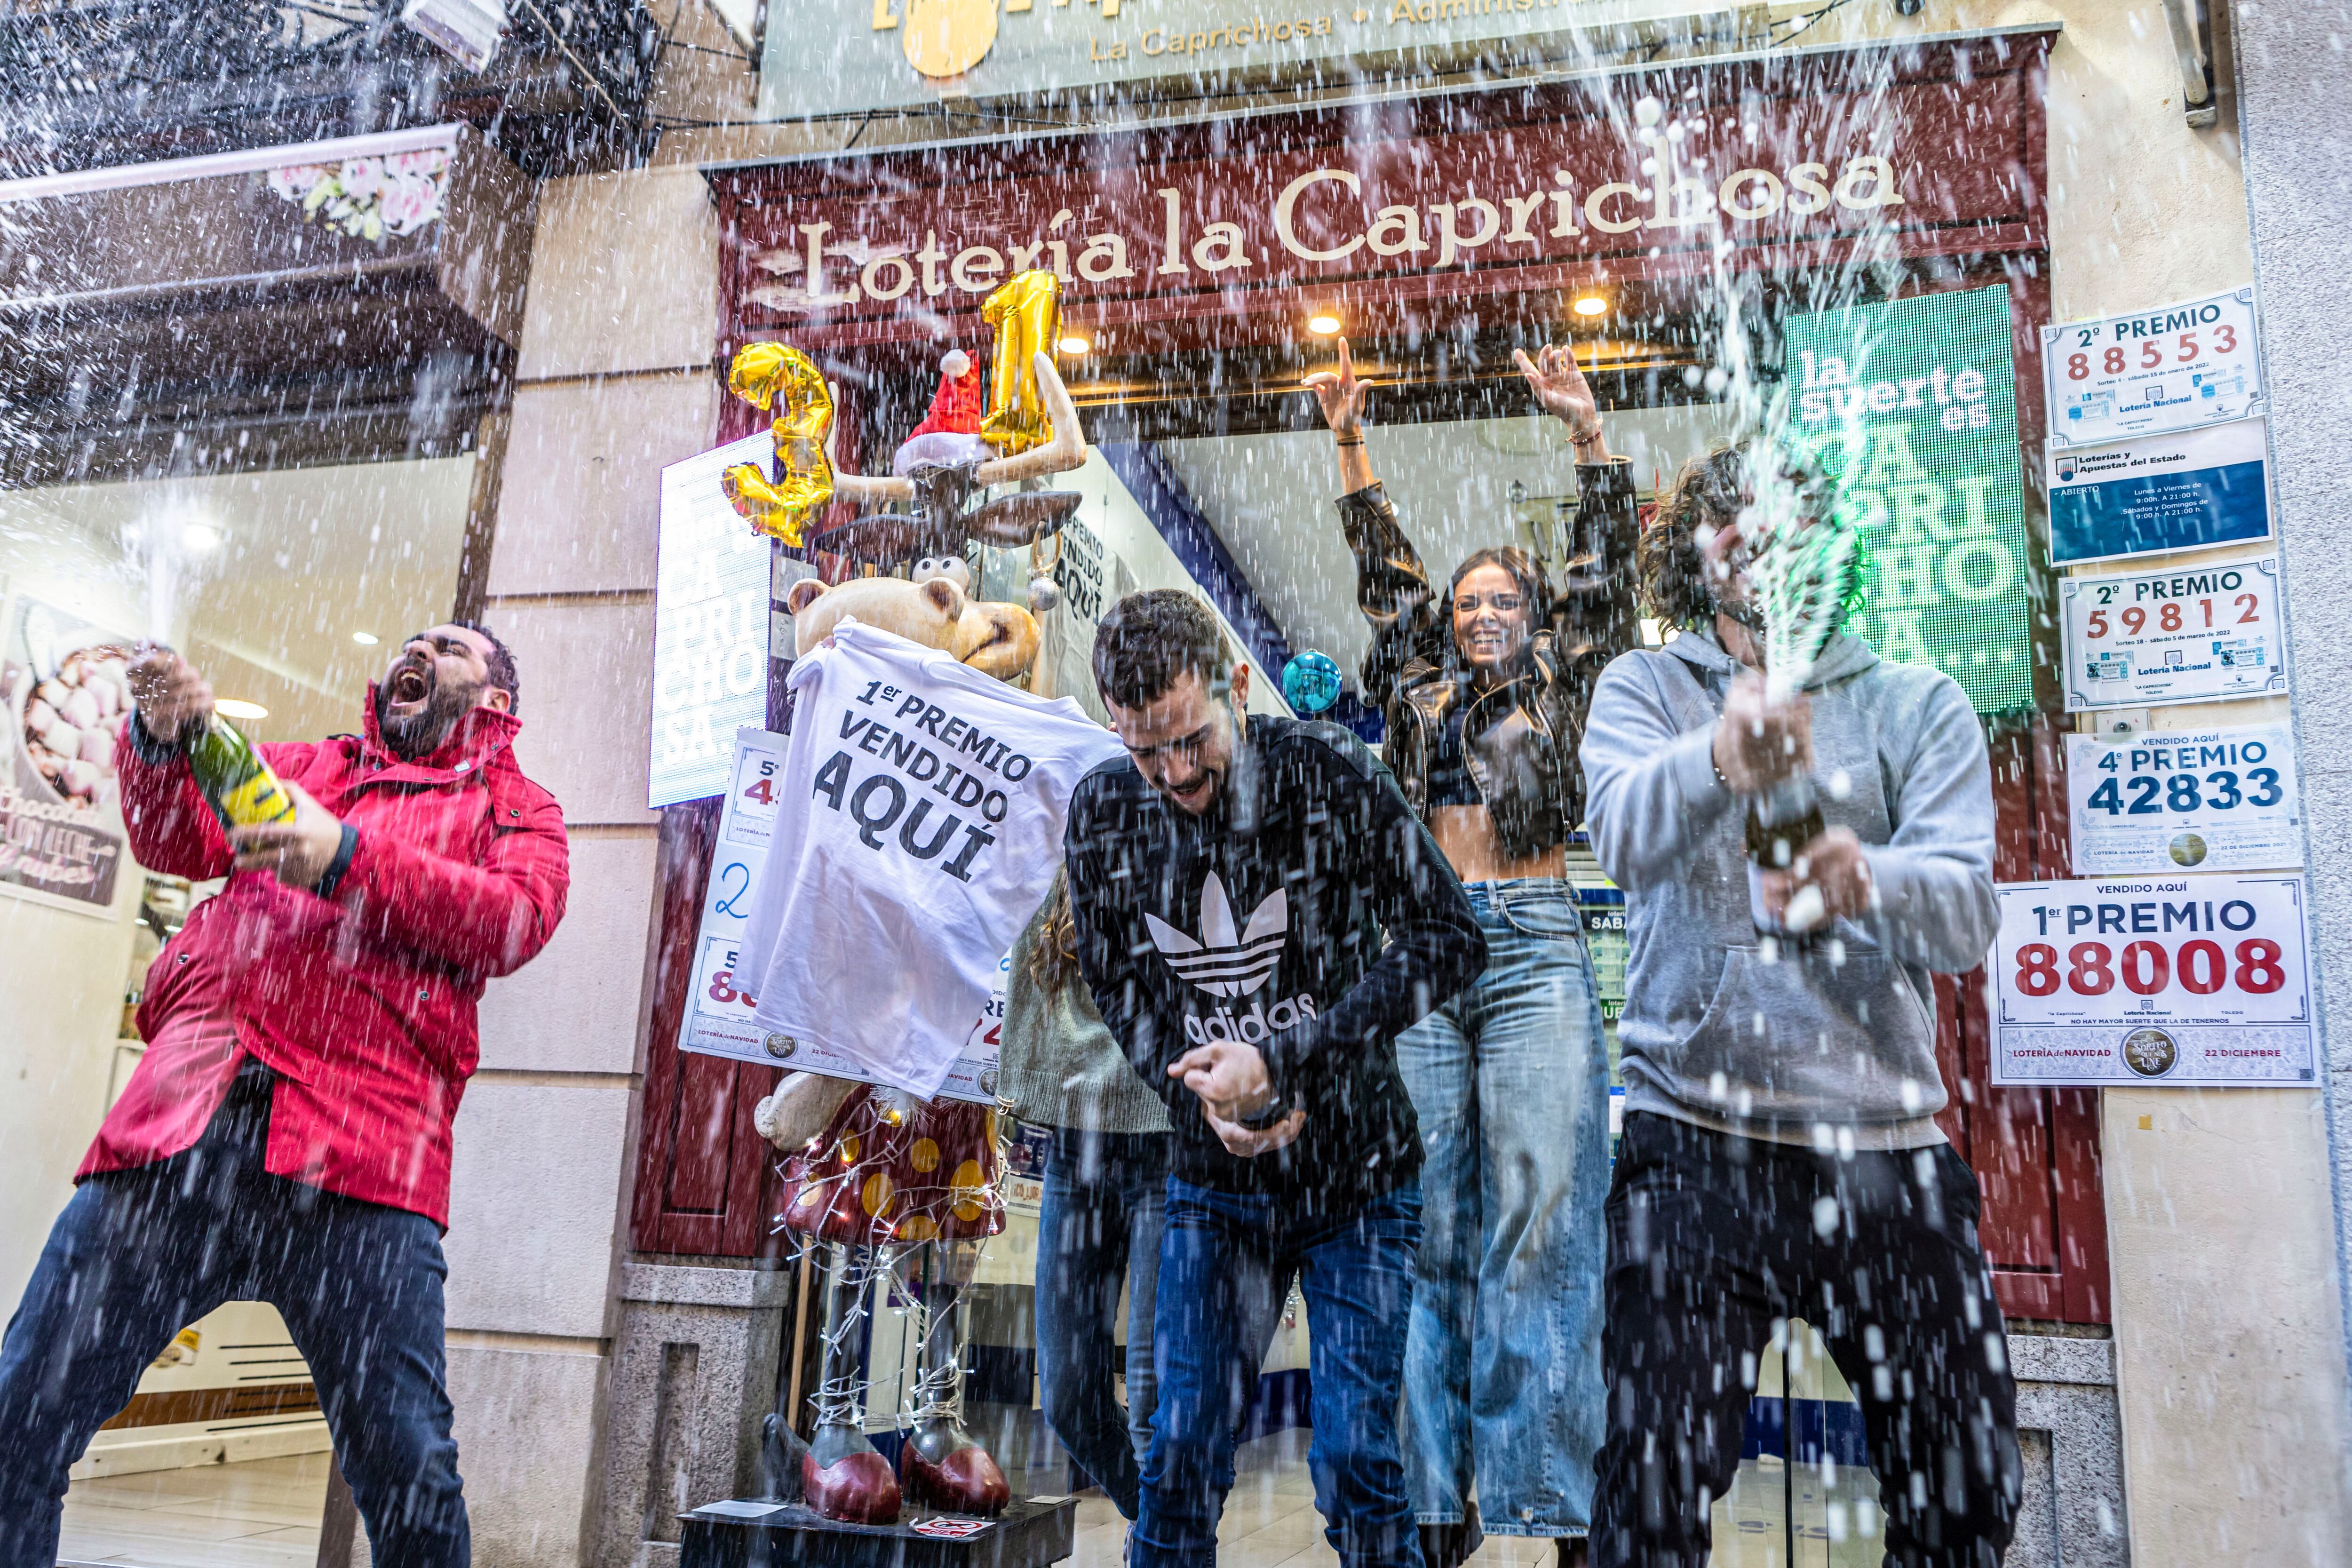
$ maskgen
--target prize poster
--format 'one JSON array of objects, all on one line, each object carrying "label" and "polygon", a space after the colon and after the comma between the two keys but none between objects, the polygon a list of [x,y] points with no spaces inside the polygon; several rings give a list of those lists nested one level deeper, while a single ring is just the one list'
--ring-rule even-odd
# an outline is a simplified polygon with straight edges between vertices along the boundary
[{"label": "prize poster", "polygon": [[2290,727],[2284,721],[2192,732],[2150,732],[2114,738],[2078,734],[2066,736],[2073,868],[2085,877],[2167,876],[2181,872],[2301,868],[2299,798]]},{"label": "prize poster", "polygon": [[2070,881],[2000,887],[2001,925],[1992,961],[1997,1007],[1993,1082],[1998,1085],[2164,1084],[2212,1087],[2308,1084],[2315,1072],[2304,879],[2300,876],[2216,876],[2130,881]]},{"label": "prize poster", "polygon": [[2097,321],[2041,329],[2052,447],[2090,447],[2246,418],[2264,412],[2253,308],[2252,287],[2173,306]]},{"label": "prize poster", "polygon": [[[741,939],[750,919],[751,897],[776,827],[787,736],[747,725],[739,731],[698,932],[696,973],[678,1041],[681,1049],[867,1082],[873,1078],[823,1047],[761,1029],[754,1021],[756,997],[737,988]],[[937,1098],[995,1104],[997,1036],[1004,1003],[1001,987],[993,994]]]},{"label": "prize poster", "polygon": [[2246,420],[2084,451],[2053,446],[2049,455],[2049,510],[2052,563],[2065,564],[2166,552],[2195,550],[2267,540],[2272,531],[2267,505],[2266,421]]},{"label": "prize poster", "polygon": [[2283,693],[2287,689],[2274,557],[2266,555],[2116,575],[2065,577],[2059,584],[2063,616],[2064,683],[2067,710],[2187,703]]},{"label": "prize poster", "polygon": [[654,701],[650,738],[649,806],[717,795],[727,784],[731,737],[744,726],[765,721],[770,656],[772,549],[733,510],[719,484],[724,469],[737,463],[766,464],[772,452],[772,436],[766,430],[666,468],[661,472],[656,602]]}]

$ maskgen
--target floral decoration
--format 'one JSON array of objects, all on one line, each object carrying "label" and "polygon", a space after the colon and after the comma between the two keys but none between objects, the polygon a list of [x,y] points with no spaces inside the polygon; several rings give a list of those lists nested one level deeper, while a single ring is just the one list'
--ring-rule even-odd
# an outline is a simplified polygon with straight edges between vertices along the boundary
[{"label": "floral decoration", "polygon": [[442,216],[448,185],[449,160],[446,149],[436,148],[400,153],[348,159],[339,163],[289,165],[269,171],[265,177],[268,188],[281,198],[301,204],[307,222],[323,219],[351,236],[381,244],[386,235],[404,236],[417,232]]}]

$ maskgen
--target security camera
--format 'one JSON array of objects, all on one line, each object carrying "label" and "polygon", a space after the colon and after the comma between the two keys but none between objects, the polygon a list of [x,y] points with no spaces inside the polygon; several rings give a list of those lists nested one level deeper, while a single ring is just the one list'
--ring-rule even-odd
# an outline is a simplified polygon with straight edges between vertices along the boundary
[{"label": "security camera", "polygon": [[1925,0],[1893,0],[1894,8],[1898,15],[1906,17],[1916,16],[1924,7]]},{"label": "security camera", "polygon": [[495,53],[507,20],[504,0],[407,0],[401,13],[403,22],[477,74],[486,68]]}]

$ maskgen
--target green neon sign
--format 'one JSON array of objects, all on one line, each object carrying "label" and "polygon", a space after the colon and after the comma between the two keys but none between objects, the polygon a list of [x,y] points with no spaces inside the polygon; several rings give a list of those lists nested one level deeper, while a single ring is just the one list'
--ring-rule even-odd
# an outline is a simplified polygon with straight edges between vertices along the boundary
[{"label": "green neon sign", "polygon": [[1795,316],[1785,330],[1787,388],[1796,438],[1840,484],[1840,506],[1864,534],[1872,556],[1863,614],[1852,629],[1886,659],[1934,666],[1958,681],[1980,714],[2031,706],[2033,699],[2030,623],[2030,569],[2016,418],[2009,289],[1997,286]]}]

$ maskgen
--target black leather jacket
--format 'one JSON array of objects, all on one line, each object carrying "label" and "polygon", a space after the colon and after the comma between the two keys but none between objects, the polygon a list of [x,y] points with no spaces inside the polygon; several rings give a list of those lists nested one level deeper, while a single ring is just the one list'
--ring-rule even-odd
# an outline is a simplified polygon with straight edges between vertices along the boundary
[{"label": "black leather jacket", "polygon": [[1532,670],[1517,679],[1475,695],[1454,653],[1450,612],[1378,482],[1338,501],[1359,574],[1359,602],[1375,634],[1361,671],[1365,697],[1386,710],[1385,758],[1415,813],[1426,816],[1430,755],[1456,702],[1472,702],[1463,726],[1465,765],[1492,817],[1500,847],[1515,858],[1562,845],[1583,820],[1583,783],[1576,760],[1594,682],[1606,663],[1638,642],[1633,563],[1639,524],[1629,461],[1578,466],[1580,499],[1569,559],[1549,565],[1554,601],[1532,637]]}]

